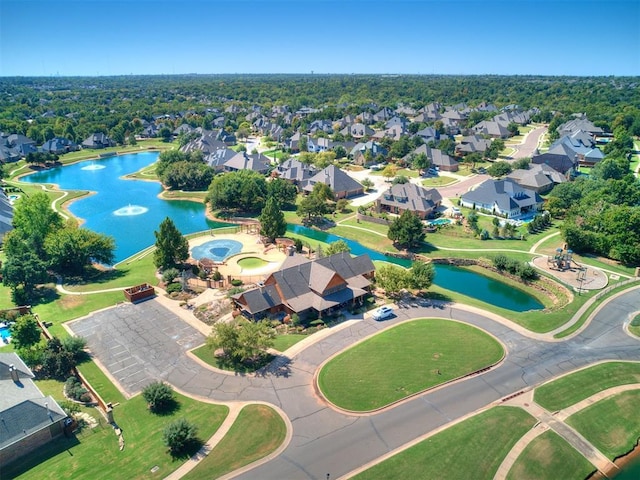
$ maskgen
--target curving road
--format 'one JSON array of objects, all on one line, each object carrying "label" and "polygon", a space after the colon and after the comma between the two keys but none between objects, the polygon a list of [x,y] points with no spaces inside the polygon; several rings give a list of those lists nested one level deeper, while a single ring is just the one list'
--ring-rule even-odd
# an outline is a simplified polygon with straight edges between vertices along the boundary
[{"label": "curving road", "polygon": [[[186,351],[203,340],[202,334],[179,321],[154,300],[137,305],[123,305],[71,323],[72,330],[86,337],[90,347],[102,362],[131,394],[139,391],[147,381],[160,378],[188,393],[221,401],[260,400],[275,404],[285,412],[291,421],[293,429],[292,441],[278,457],[239,476],[248,479],[325,479],[328,473],[337,478],[430,431],[475,411],[505,396],[588,364],[607,359],[640,360],[640,343],[622,330],[623,323],[640,303],[640,286],[631,291],[609,301],[578,336],[563,342],[549,342],[520,334],[505,325],[482,315],[451,306],[442,308],[408,305],[398,309],[395,318],[380,323],[366,318],[350,322],[306,349],[289,361],[284,358],[261,376],[232,375],[213,372],[187,356]],[[361,339],[399,322],[415,317],[435,317],[454,318],[480,327],[499,338],[507,346],[508,354],[504,362],[488,372],[415,397],[394,407],[373,415],[354,416],[335,411],[318,398],[313,389],[313,377],[319,365],[330,356]],[[105,344],[109,346],[105,353],[99,353]]]}]

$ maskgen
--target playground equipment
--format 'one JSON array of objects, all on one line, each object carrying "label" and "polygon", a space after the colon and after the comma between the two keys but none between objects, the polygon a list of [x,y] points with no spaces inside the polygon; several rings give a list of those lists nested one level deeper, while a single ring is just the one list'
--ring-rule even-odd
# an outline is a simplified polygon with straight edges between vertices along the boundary
[{"label": "playground equipment", "polygon": [[547,263],[551,266],[563,271],[567,270],[571,268],[571,263],[573,260],[573,251],[567,248],[566,243],[563,248],[557,248],[555,255],[548,256]]}]

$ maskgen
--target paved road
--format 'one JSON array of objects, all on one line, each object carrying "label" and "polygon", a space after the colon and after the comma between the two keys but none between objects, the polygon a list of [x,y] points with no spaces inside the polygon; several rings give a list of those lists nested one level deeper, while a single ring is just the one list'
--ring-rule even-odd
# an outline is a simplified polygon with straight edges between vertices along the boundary
[{"label": "paved road", "polygon": [[[485,406],[507,395],[596,361],[608,359],[640,359],[639,342],[624,333],[622,326],[628,312],[635,311],[640,303],[640,287],[633,291],[611,301],[579,336],[564,342],[546,342],[525,337],[505,326],[480,315],[455,308],[411,306],[397,310],[395,318],[381,322],[365,319],[339,331],[304,350],[292,360],[260,376],[226,375],[209,371],[188,357],[183,348],[201,335],[188,326],[181,326],[178,333],[170,325],[178,320],[162,313],[163,307],[153,300],[136,305],[127,305],[100,312],[71,324],[74,332],[84,332],[92,351],[109,350],[109,345],[119,344],[115,352],[123,349],[141,360],[135,368],[135,385],[122,384],[131,394],[153,379],[160,378],[187,392],[221,401],[240,400],[261,400],[275,404],[285,411],[293,424],[293,436],[289,445],[279,457],[241,476],[247,479],[325,479],[327,473],[336,478],[436,428]],[[501,365],[484,374],[416,397],[391,409],[369,416],[346,415],[330,408],[316,397],[313,388],[313,373],[325,359],[360,339],[406,319],[421,316],[455,318],[486,329],[500,339],[507,347],[509,354]],[[150,332],[154,332],[152,342],[142,339]]]},{"label": "paved road", "polygon": [[531,157],[534,151],[538,148],[542,135],[547,131],[548,127],[546,126],[542,126],[534,129],[529,132],[523,139],[522,143],[513,147],[517,150],[511,156],[512,159],[516,159],[528,157]]}]

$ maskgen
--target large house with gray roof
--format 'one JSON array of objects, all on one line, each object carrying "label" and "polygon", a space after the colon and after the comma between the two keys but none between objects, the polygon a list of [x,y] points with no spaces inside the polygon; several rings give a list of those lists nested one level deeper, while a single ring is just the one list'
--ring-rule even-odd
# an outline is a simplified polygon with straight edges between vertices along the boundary
[{"label": "large house with gray roof", "polygon": [[247,154],[245,151],[237,153],[224,164],[224,170],[228,171],[251,170],[259,173],[266,174],[270,167],[270,160],[265,156],[261,154]]},{"label": "large house with gray roof", "polygon": [[51,396],[44,396],[33,381],[34,374],[16,353],[0,353],[0,466],[3,466],[35,450],[63,433],[63,423],[67,415]]},{"label": "large house with gray roof", "polygon": [[528,169],[518,169],[511,172],[506,178],[513,179],[520,185],[525,188],[529,189],[541,194],[550,191],[555,185],[566,182],[567,178],[561,173],[557,171],[548,165],[544,164],[531,164]]},{"label": "large house with gray roof", "polygon": [[535,212],[542,208],[543,204],[543,200],[537,192],[523,187],[512,179],[504,179],[498,180],[490,179],[478,185],[475,189],[462,194],[460,198],[460,203],[462,206],[483,211],[508,218],[516,219],[526,214]]},{"label": "large house with gray roof", "polygon": [[394,184],[376,200],[376,211],[380,212],[384,211],[399,215],[408,210],[416,214],[423,219],[430,217],[436,212],[442,201],[442,197],[436,189],[427,189],[412,183]]},{"label": "large house with gray roof", "polygon": [[348,198],[354,196],[364,194],[364,188],[361,184],[337,167],[333,165],[329,165],[309,179],[307,183],[303,188],[303,192],[310,193],[313,191],[313,186],[317,183],[323,183],[329,186],[334,195],[335,199]]},{"label": "large house with gray roof", "polygon": [[352,306],[362,302],[364,298],[369,292],[375,269],[370,257],[365,254],[353,258],[347,251],[312,260],[294,253],[286,258],[280,270],[270,274],[261,286],[242,292],[232,297],[235,304],[247,318],[258,319],[271,315],[286,314],[297,314],[301,316],[320,317],[345,306]]}]

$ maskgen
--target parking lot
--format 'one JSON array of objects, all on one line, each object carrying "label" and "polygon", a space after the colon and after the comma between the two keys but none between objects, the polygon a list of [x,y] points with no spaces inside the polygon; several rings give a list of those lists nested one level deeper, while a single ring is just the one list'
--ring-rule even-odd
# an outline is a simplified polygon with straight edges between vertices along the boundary
[{"label": "parking lot", "polygon": [[156,301],[152,299],[138,304],[122,304],[67,324],[75,335],[84,337],[91,352],[100,362],[128,395],[136,394],[152,381],[158,379],[165,379],[185,358],[182,353],[205,342],[205,337]]}]

